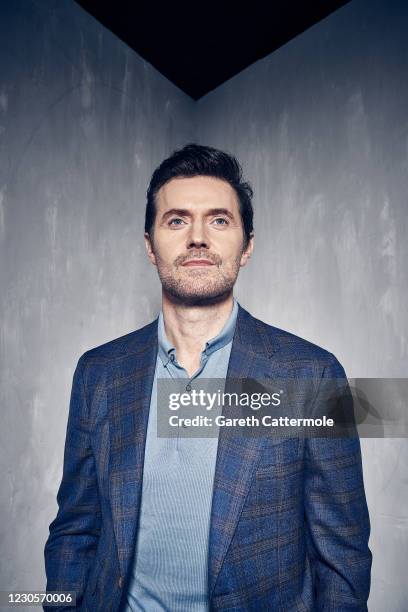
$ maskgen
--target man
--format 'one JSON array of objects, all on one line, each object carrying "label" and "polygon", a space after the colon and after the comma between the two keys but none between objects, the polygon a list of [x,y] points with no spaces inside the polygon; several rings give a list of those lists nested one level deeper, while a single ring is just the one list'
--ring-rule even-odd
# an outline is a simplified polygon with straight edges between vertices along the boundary
[{"label": "man", "polygon": [[241,436],[222,428],[217,438],[158,437],[157,433],[157,382],[161,379],[184,379],[187,393],[200,377],[233,379],[297,377],[313,381],[316,400],[321,397],[321,389],[329,378],[346,380],[343,368],[332,354],[306,341],[253,318],[232,296],[239,269],[247,263],[253,251],[252,192],[235,158],[217,149],[191,144],[174,153],[155,170],[147,194],[145,239],[149,259],[157,268],[162,286],[162,310],[156,320],[143,328],[87,352],[79,359],[73,382],[65,450],[63,479],[58,494],[59,510],[45,548],[47,590],[76,591],[81,610],[172,611],[237,610],[324,611],[366,610],[370,583],[369,520],[364,491],[358,436],[337,438]]}]

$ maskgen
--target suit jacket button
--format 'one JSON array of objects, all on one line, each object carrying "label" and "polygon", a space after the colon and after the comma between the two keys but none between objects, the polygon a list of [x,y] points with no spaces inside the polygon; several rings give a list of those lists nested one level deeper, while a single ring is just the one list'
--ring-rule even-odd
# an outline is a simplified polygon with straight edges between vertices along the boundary
[{"label": "suit jacket button", "polygon": [[121,588],[123,587],[123,583],[124,581],[122,575],[118,580],[118,587]]}]

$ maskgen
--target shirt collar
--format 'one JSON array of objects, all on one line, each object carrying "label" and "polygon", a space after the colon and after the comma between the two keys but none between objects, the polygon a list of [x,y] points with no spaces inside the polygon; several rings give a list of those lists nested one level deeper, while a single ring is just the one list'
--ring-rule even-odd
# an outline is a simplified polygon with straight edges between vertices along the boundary
[{"label": "shirt collar", "polygon": [[[224,326],[218,335],[206,342],[206,346],[203,352],[208,356],[226,345],[232,341],[234,335],[238,310],[238,301],[233,297],[233,307],[230,315]],[[158,319],[158,353],[164,365],[166,365],[171,358],[171,355],[175,355],[175,347],[168,339],[165,332],[163,313],[161,309]]]}]

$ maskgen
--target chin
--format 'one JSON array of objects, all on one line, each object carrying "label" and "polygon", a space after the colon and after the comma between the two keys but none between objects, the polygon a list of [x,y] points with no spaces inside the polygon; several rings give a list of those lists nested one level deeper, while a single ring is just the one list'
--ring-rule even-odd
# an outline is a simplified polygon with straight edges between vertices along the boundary
[{"label": "chin", "polygon": [[208,291],[208,285],[201,288],[195,287],[192,289],[183,291],[182,287],[177,287],[165,288],[167,292],[173,300],[180,304],[192,306],[200,306],[214,304],[218,303],[226,299],[232,290],[232,287],[224,287],[217,290]]}]

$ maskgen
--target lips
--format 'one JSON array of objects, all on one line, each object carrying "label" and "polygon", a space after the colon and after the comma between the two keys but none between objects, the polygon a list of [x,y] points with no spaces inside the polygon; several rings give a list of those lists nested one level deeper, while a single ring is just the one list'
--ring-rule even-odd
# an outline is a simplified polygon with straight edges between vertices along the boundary
[{"label": "lips", "polygon": [[182,265],[186,267],[195,266],[210,266],[215,265],[212,261],[205,259],[192,259],[183,263]]}]

